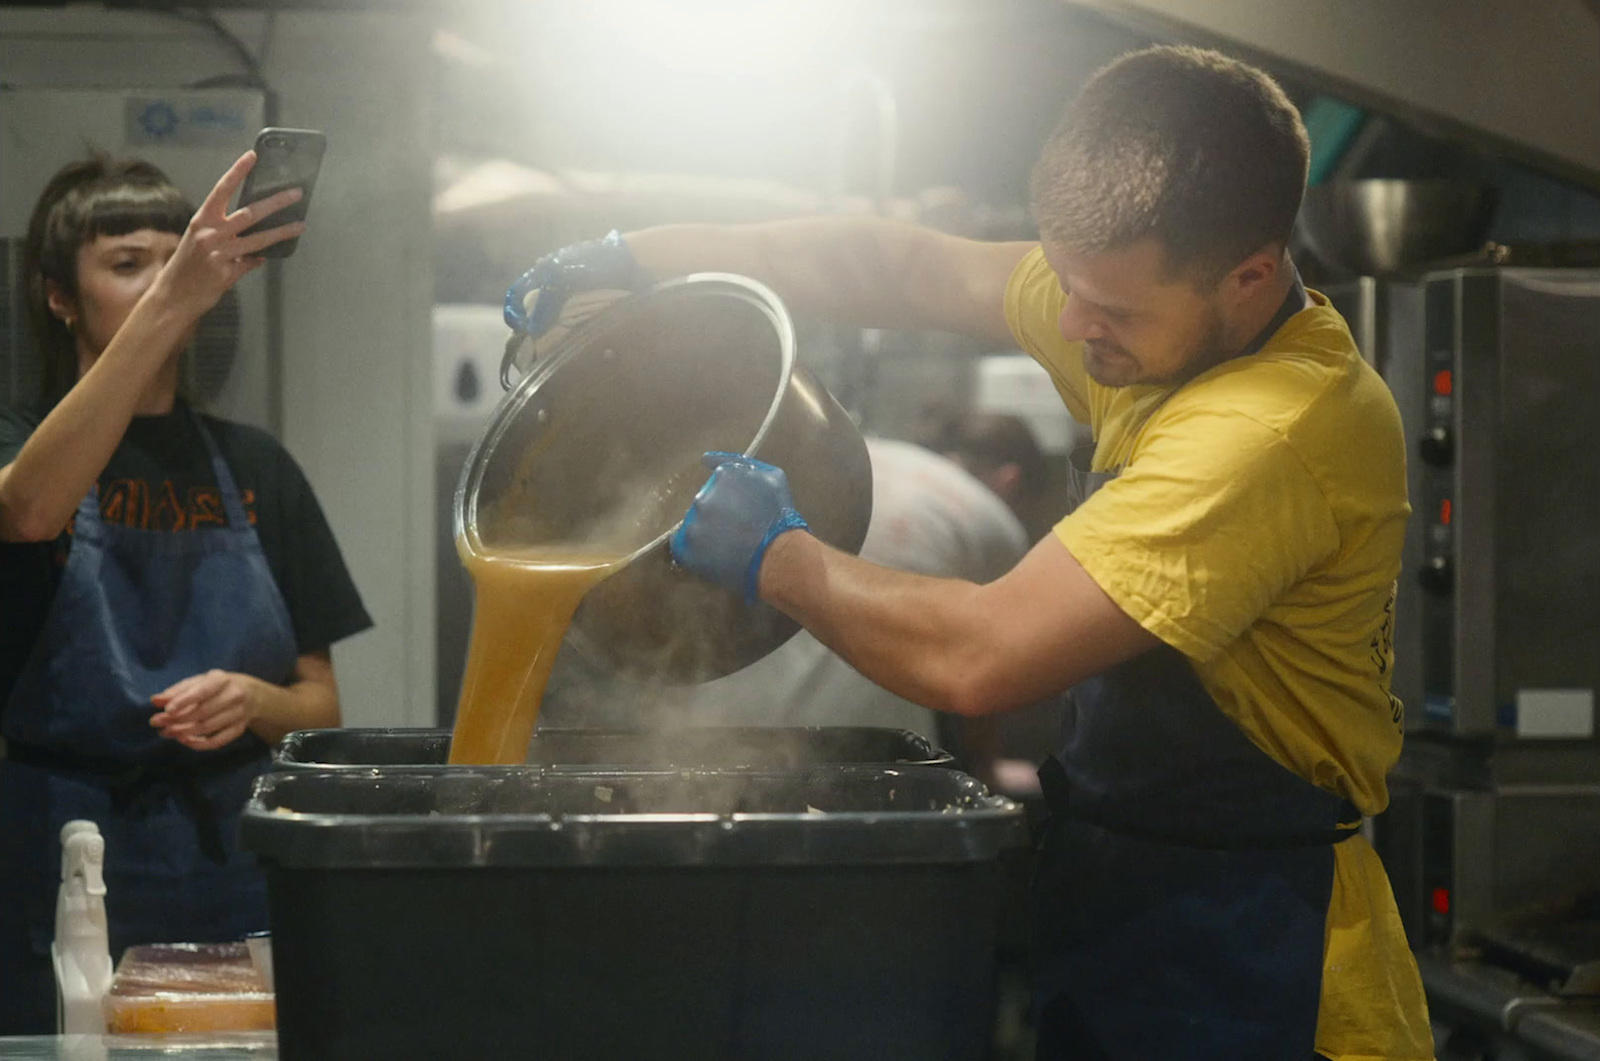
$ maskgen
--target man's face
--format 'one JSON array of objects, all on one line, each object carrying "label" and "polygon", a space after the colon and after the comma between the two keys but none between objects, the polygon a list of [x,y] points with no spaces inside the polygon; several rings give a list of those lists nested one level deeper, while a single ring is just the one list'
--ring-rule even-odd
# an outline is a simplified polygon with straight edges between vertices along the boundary
[{"label": "man's face", "polygon": [[1226,329],[1220,295],[1215,290],[1202,291],[1187,277],[1167,274],[1164,250],[1154,239],[1145,239],[1118,250],[1075,255],[1049,242],[1044,243],[1045,256],[1068,295],[1058,326],[1065,339],[1084,343],[1084,365],[1091,378],[1105,386],[1120,387],[1136,384],[1174,384],[1184,382],[1227,358]]}]

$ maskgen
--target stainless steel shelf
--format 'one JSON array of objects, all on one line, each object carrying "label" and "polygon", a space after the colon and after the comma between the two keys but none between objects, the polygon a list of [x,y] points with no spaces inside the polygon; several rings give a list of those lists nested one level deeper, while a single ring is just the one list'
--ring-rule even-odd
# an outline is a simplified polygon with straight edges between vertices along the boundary
[{"label": "stainless steel shelf", "polygon": [[4,1061],[153,1061],[157,1058],[180,1057],[187,1061],[276,1061],[276,1034],[268,1032],[211,1033],[213,1034],[0,1037],[0,1058]]},{"label": "stainless steel shelf", "polygon": [[1571,1009],[1529,1015],[1518,1024],[1517,1031],[1518,1037],[1528,1044],[1564,1061],[1600,1061],[1600,1007]]}]

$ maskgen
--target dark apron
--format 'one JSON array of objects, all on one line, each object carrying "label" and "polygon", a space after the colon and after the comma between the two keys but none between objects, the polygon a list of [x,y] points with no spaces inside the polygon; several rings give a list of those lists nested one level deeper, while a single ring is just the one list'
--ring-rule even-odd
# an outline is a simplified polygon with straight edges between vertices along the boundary
[{"label": "dark apron", "polygon": [[[1208,695],[1185,656],[1163,645],[1076,685],[1068,694],[1063,749],[1039,770],[1051,818],[1042,843],[1034,894],[1037,941],[1036,1008],[1039,1059],[1140,1059],[1303,1061],[1313,1056],[1321,989],[1325,925],[1335,869],[1332,845],[1354,834],[1361,817],[1352,805],[1306,781],[1262,752]],[[1298,277],[1276,318],[1241,356],[1256,352],[1305,301]],[[1075,501],[1082,501],[1118,473],[1089,473],[1074,454]]]},{"label": "dark apron", "polygon": [[101,520],[95,490],[80,503],[65,571],[38,642],[6,705],[2,723],[8,758],[0,763],[0,1022],[0,1035],[54,1032],[54,987],[49,955],[60,870],[60,827],[71,819],[94,820],[105,838],[106,901],[112,954],[139,942],[224,942],[267,927],[264,885],[252,858],[237,848],[237,822],[253,782],[269,761],[267,746],[251,733],[218,751],[196,752],[161,736],[147,723],[154,710],[148,698],[178,681],[213,668],[245,673],[279,685],[293,678],[297,655],[291,622],[231,473],[199,417],[228,525],[167,533],[110,525]]}]

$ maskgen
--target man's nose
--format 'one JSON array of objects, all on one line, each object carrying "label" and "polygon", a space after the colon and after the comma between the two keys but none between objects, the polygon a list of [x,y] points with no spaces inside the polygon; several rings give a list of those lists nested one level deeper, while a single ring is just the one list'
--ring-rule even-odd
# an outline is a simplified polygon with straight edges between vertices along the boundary
[{"label": "man's nose", "polygon": [[1106,335],[1105,329],[1092,313],[1087,311],[1080,301],[1069,296],[1064,305],[1058,321],[1059,330],[1065,339],[1071,342],[1103,339]]}]

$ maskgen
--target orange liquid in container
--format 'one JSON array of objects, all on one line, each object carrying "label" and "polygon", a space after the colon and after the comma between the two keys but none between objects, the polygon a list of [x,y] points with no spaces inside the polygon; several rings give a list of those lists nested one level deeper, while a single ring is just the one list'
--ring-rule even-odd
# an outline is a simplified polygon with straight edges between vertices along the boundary
[{"label": "orange liquid in container", "polygon": [[451,764],[519,764],[524,762],[550,672],[574,612],[589,589],[610,574],[623,558],[615,555],[581,552],[572,547],[531,548],[479,554],[458,540],[458,551],[475,584],[476,596],[473,625],[449,756]]}]

